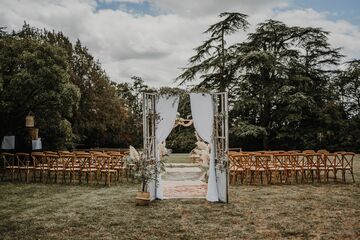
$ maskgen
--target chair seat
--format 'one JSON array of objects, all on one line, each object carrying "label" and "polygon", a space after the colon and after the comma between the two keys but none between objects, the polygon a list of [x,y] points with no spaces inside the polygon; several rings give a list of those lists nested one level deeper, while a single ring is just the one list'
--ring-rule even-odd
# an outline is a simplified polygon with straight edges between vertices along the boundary
[{"label": "chair seat", "polygon": [[236,169],[230,170],[236,172],[242,172],[246,170],[243,168],[238,168]]},{"label": "chair seat", "polygon": [[6,169],[13,169],[18,168],[18,166],[7,166]]},{"label": "chair seat", "polygon": [[113,169],[102,169],[101,172],[112,172],[116,173],[117,171]]},{"label": "chair seat", "polygon": [[124,166],[114,166],[114,169],[126,169],[126,167]]},{"label": "chair seat", "polygon": [[94,172],[98,170],[97,168],[84,168],[86,169],[81,169],[82,172]]},{"label": "chair seat", "polygon": [[43,167],[35,167],[32,169],[37,170],[47,170]]},{"label": "chair seat", "polygon": [[63,171],[78,171],[81,169],[79,168],[65,168],[67,169],[63,169]]}]

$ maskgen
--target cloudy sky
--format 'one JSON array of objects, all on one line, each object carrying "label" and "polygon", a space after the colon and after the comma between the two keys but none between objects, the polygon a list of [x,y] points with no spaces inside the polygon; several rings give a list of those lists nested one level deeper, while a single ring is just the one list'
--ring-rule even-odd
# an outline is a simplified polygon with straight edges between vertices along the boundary
[{"label": "cloudy sky", "polygon": [[[73,41],[79,39],[101,63],[112,80],[118,82],[129,81],[130,77],[135,75],[142,77],[150,86],[174,86],[173,80],[181,73],[180,68],[186,66],[188,58],[193,55],[193,48],[199,45],[207,36],[201,33],[210,25],[218,21],[218,14],[224,11],[241,12],[249,15],[250,31],[254,29],[258,23],[270,18],[280,20],[290,25],[321,27],[331,33],[329,40],[333,47],[342,47],[347,59],[360,58],[360,1],[356,0],[213,0],[65,0],[0,0],[0,26],[5,26],[9,30],[18,30],[26,20],[31,26],[64,32]],[[244,32],[231,37],[239,42],[245,38]]]}]

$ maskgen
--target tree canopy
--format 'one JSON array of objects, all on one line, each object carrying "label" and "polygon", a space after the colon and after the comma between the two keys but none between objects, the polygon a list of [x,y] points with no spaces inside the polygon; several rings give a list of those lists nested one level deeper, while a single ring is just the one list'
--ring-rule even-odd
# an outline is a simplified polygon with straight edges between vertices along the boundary
[{"label": "tree canopy", "polygon": [[[205,33],[212,33],[208,40],[195,49],[195,55],[189,59],[189,65],[178,78],[179,85],[194,80],[198,77],[201,81],[199,85],[213,90],[228,91],[230,96],[230,126],[232,146],[255,149],[326,148],[339,149],[344,147],[340,139],[344,138],[348,139],[349,134],[345,130],[350,123],[355,124],[358,115],[359,97],[358,71],[359,65],[358,59],[350,62],[346,71],[341,71],[338,67],[342,57],[339,48],[333,48],[328,41],[329,33],[319,28],[290,26],[282,22],[270,19],[259,24],[254,32],[248,33],[245,41],[235,43],[222,49],[220,44],[211,45],[219,39],[221,44],[224,35],[219,35],[220,29],[227,29],[223,26],[224,21],[232,21],[236,24],[239,18],[227,18],[211,26]],[[236,28],[232,28],[230,32],[223,31],[231,34],[247,28],[246,15],[240,14],[244,21]],[[347,145],[349,149],[355,149],[357,143]],[[338,132],[345,134],[339,138]],[[221,14],[220,18],[228,15]]]},{"label": "tree canopy", "polygon": [[[177,79],[178,84],[186,84],[192,81],[200,82],[194,87],[217,91],[227,91],[229,95],[229,112],[230,146],[249,150],[264,149],[312,149],[347,150],[358,151],[360,144],[359,136],[360,132],[360,60],[356,59],[340,65],[343,60],[341,49],[332,47],[328,39],[329,33],[319,28],[290,26],[283,22],[272,19],[259,23],[252,32],[248,32],[249,26],[246,14],[232,12],[226,12],[219,15],[219,22],[210,25],[204,32],[209,38],[195,48],[195,52]],[[63,33],[33,28],[25,23],[21,30],[8,33],[4,27],[0,28],[0,136],[11,134],[24,135],[24,118],[31,111],[34,115],[46,149],[59,149],[79,147],[127,147],[131,144],[137,147],[142,147],[142,111],[141,96],[143,91],[153,91],[143,79],[134,76],[127,83],[116,83],[111,81],[99,62],[79,40],[73,43]],[[193,128],[185,128],[177,127],[168,139],[168,145],[176,151],[188,151],[193,148],[194,137]],[[184,98],[180,103],[179,111],[183,117],[190,114],[189,99]],[[239,32],[248,36],[244,41],[236,41]]]},{"label": "tree canopy", "polygon": [[34,28],[25,23],[22,29],[18,32],[7,33],[3,31],[0,37],[0,109],[2,129],[0,135],[11,134],[24,135],[24,118],[30,111],[35,115],[36,125],[40,130],[40,135],[43,139],[44,147],[51,149],[58,149],[78,147],[119,146],[126,147],[132,143],[132,139],[124,137],[128,127],[126,123],[133,113],[124,106],[125,101],[118,93],[118,89],[115,83],[111,82],[99,62],[95,60],[79,40],[74,45],[60,32],[51,32]]}]

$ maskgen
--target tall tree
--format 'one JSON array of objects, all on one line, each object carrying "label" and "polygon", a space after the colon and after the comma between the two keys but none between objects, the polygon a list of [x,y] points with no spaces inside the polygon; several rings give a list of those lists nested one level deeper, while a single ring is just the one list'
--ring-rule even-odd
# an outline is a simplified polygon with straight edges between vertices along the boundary
[{"label": "tall tree", "polygon": [[125,123],[127,127],[123,133],[124,140],[125,138],[129,145],[130,144],[136,147],[142,147],[143,140],[142,137],[143,136],[142,131],[142,125],[143,121],[142,117],[142,93],[152,91],[153,89],[146,85],[140,77],[134,76],[130,79],[134,82],[119,83],[116,87],[117,89],[117,94],[120,98],[124,99],[126,110],[127,108],[129,116]]},{"label": "tall tree", "polygon": [[286,142],[296,144],[300,147],[305,147],[302,142],[308,133],[311,140],[304,145],[313,145],[316,138],[316,131],[321,117],[321,107],[332,98],[332,94],[328,87],[330,79],[328,75],[329,71],[324,70],[324,65],[336,65],[340,59],[339,49],[331,48],[326,37],[328,33],[317,28],[290,27],[280,21],[269,20],[260,24],[254,33],[249,34],[248,41],[238,44],[238,56],[241,60],[239,67],[240,72],[238,94],[241,100],[235,104],[234,114],[239,116],[239,127],[249,124],[262,127],[256,133],[262,133],[263,147],[268,148],[271,140],[281,139]]},{"label": "tall tree", "polygon": [[347,67],[344,71],[340,73],[336,82],[336,86],[338,87],[340,99],[344,106],[345,111],[347,112],[349,116],[360,116],[360,60],[356,59],[347,63]]},{"label": "tall tree", "polygon": [[195,48],[196,54],[189,59],[189,67],[184,68],[182,74],[176,79],[182,84],[195,80],[196,75],[200,73],[201,82],[198,86],[214,89],[221,91],[225,91],[228,86],[232,83],[235,77],[236,68],[233,67],[235,60],[231,46],[227,47],[226,37],[240,30],[246,30],[249,24],[246,20],[247,15],[241,13],[231,12],[224,12],[219,15],[219,17],[224,19],[210,26],[204,33],[210,34],[210,38],[202,43],[203,44]]},{"label": "tall tree", "polygon": [[118,97],[116,90],[116,84],[112,83],[102,68],[99,62],[94,60],[93,56],[89,53],[87,48],[82,46],[79,40],[74,46],[72,62],[72,70],[74,73],[73,81],[80,89],[81,93],[81,97],[78,111],[74,114],[73,124],[82,143],[89,147],[110,146],[120,146],[125,147],[127,143],[122,136],[122,132],[126,129],[124,123],[128,116],[127,109],[124,108],[124,101]]},{"label": "tall tree", "polygon": [[66,55],[63,49],[39,40],[40,34],[36,29],[32,29],[28,25],[24,25],[24,28],[20,32],[11,34],[3,34],[0,38],[0,99],[1,131],[1,135],[10,133],[22,135],[24,130],[24,119],[30,110],[35,114],[36,120],[36,125],[40,130],[40,135],[44,140],[44,147],[57,149],[67,147],[72,145],[74,136],[69,120],[72,116],[73,112],[77,109],[79,98],[79,89],[69,80],[69,76],[67,72],[68,66],[66,59]]}]

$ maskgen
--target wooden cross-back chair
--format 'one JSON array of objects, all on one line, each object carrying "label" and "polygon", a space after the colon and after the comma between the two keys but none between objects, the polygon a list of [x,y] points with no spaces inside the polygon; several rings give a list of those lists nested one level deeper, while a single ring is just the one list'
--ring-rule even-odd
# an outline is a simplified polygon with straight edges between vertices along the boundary
[{"label": "wooden cross-back chair", "polygon": [[2,162],[3,160],[2,177],[2,182],[4,179],[6,174],[9,172],[10,174],[11,181],[13,181],[15,176],[16,169],[15,158],[14,154],[10,153],[2,153],[1,156]]},{"label": "wooden cross-back chair", "polygon": [[22,176],[23,172],[25,176],[25,182],[27,183],[29,182],[30,172],[33,167],[34,166],[30,166],[30,161],[29,154],[27,153],[16,153],[15,156],[16,168],[17,166],[18,180],[19,178],[21,182],[22,180]]},{"label": "wooden cross-back chair", "polygon": [[60,164],[59,172],[61,172],[62,176],[62,183],[66,182],[66,179],[69,174],[70,182],[71,183],[76,176],[75,159],[75,154],[73,153],[59,153],[60,160],[61,166]]},{"label": "wooden cross-back chair", "polygon": [[112,180],[112,176],[115,175],[115,177],[117,172],[114,168],[114,165],[111,158],[108,154],[102,153],[94,153],[92,157],[96,160],[98,168],[98,174],[100,174],[100,179],[102,179],[102,175],[105,175],[105,185],[110,186]]},{"label": "wooden cross-back chair", "polygon": [[350,152],[346,152],[342,154],[342,169],[343,181],[346,182],[346,172],[350,172],[350,173],[352,177],[353,182],[355,182],[354,176],[353,173],[353,161],[355,154],[356,153]]},{"label": "wooden cross-back chair", "polygon": [[316,154],[317,160],[317,178],[320,183],[321,179],[321,173],[323,173],[323,176],[326,176],[327,169],[327,165],[325,164],[327,164],[326,160],[324,156],[324,154],[318,153]]},{"label": "wooden cross-back chair", "polygon": [[48,172],[47,177],[47,181],[51,181],[51,176],[53,173],[54,177],[54,182],[57,183],[58,179],[59,172],[61,171],[62,165],[59,154],[55,152],[46,152],[45,155],[47,159],[47,170]]},{"label": "wooden cross-back chair", "polygon": [[238,153],[230,156],[230,169],[231,181],[229,181],[233,184],[236,184],[237,182],[237,177],[240,176],[240,180],[242,184],[245,178],[246,180],[247,175],[248,165],[251,160],[251,156],[248,154]]},{"label": "wooden cross-back chair", "polygon": [[271,155],[267,154],[256,154],[253,156],[255,163],[255,168],[250,169],[251,176],[250,181],[251,182],[255,181],[260,175],[260,180],[262,184],[263,182],[263,174],[265,174],[267,181],[268,184],[269,180],[269,170],[268,166],[271,161]]},{"label": "wooden cross-back chair", "polygon": [[128,171],[126,166],[124,162],[124,154],[118,151],[107,151],[106,154],[108,154],[110,156],[112,164],[113,164],[113,169],[116,170],[117,174],[117,181],[121,180],[120,179],[121,176],[122,178],[125,174],[128,181]]},{"label": "wooden cross-back chair", "polygon": [[[335,182],[337,180],[337,176],[338,172],[343,173],[343,159],[342,154],[347,153],[345,152],[335,152],[334,154],[336,155],[335,159],[334,168],[334,178]],[[343,177],[340,178],[343,180]]]},{"label": "wooden cross-back chair", "polygon": [[303,172],[304,158],[305,154],[299,153],[295,153],[297,154],[290,154],[289,158],[289,162],[291,167],[292,174],[293,172],[295,176],[295,180],[297,184],[298,182],[298,176],[300,173],[301,177],[301,178],[302,183],[304,179]]},{"label": "wooden cross-back chair", "polygon": [[[280,182],[282,182],[283,176],[284,176],[286,171],[287,171],[285,161],[285,156],[288,156],[285,154],[275,154],[274,153],[273,158],[271,169],[271,173],[273,173],[277,174],[275,175],[278,179],[279,177]],[[270,176],[270,183],[272,180],[272,174]]]},{"label": "wooden cross-back chair", "polygon": [[85,174],[86,182],[89,183],[89,182],[92,183],[93,176],[94,174],[97,179],[97,170],[98,172],[97,162],[95,161],[90,153],[85,153],[87,154],[77,154],[76,157],[76,161],[79,165],[79,183],[81,184],[82,179],[82,175]]},{"label": "wooden cross-back chair", "polygon": [[326,163],[326,170],[325,172],[327,181],[329,181],[329,173],[332,172],[333,174],[334,181],[336,181],[336,163],[338,156],[337,154],[333,153],[325,153],[324,155],[323,153],[324,160]]},{"label": "wooden cross-back chair", "polygon": [[317,158],[315,154],[311,153],[305,153],[304,158],[303,166],[304,176],[306,179],[309,175],[311,178],[312,182],[314,182],[314,173],[316,176],[317,166]]},{"label": "wooden cross-back chair", "polygon": [[47,164],[47,159],[45,153],[41,152],[33,152],[31,154],[33,169],[33,180],[36,181],[37,179],[37,173],[39,173],[39,180],[42,181],[43,181],[43,177],[45,174],[47,170],[48,165]]}]

